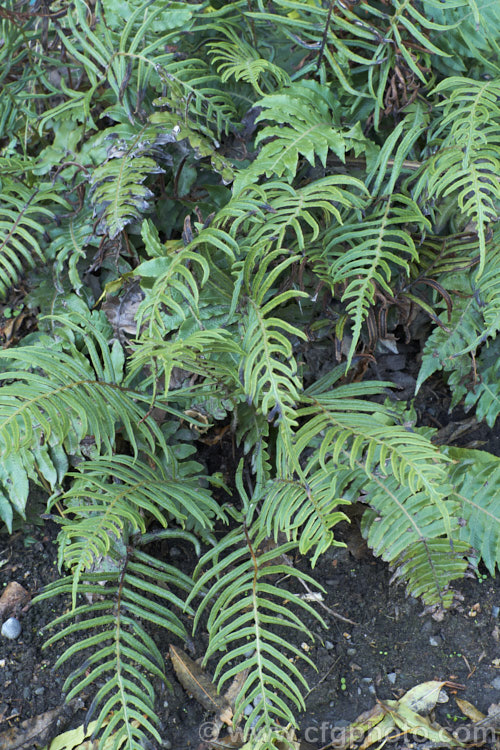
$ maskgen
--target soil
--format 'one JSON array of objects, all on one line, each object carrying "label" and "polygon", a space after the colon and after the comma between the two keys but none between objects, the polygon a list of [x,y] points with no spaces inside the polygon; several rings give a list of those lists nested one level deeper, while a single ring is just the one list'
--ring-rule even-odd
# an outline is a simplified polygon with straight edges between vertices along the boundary
[{"label": "soil", "polygon": [[[356,624],[347,623],[321,610],[327,626],[324,631],[312,617],[307,623],[314,640],[304,647],[317,668],[304,670],[311,690],[306,697],[306,711],[300,718],[300,736],[308,740],[310,749],[329,744],[331,727],[345,725],[380,700],[398,698],[409,688],[429,680],[449,681],[459,686],[446,689],[449,701],[436,707],[436,721],[453,731],[466,722],[454,698],[463,697],[485,714],[491,704],[500,702],[500,631],[500,581],[487,576],[485,570],[456,583],[457,603],[438,621],[417,600],[406,596],[403,586],[390,583],[392,572],[361,543],[354,518],[353,525],[339,525],[336,537],[346,541],[348,548],[334,547],[320,559],[312,574],[325,589],[324,605]],[[45,652],[42,648],[46,635],[40,631],[68,604],[48,599],[21,612],[22,634],[17,640],[0,639],[0,733],[62,704],[61,690],[68,667],[53,671],[54,664],[63,647],[59,644]],[[0,534],[0,588],[12,580],[20,583],[33,595],[57,576],[57,525],[47,520],[43,526],[28,526],[10,536]],[[200,725],[208,718],[203,708],[180,687],[167,657],[167,675],[172,684],[172,693],[165,687],[159,690],[158,711],[162,721],[163,748],[205,748],[199,737]],[[415,402],[423,422],[443,427],[450,421],[441,385],[436,379]],[[478,443],[484,449],[500,456],[500,433],[477,424],[455,443]],[[189,572],[195,564],[190,546],[177,545],[163,550],[168,560]],[[82,723],[85,712],[74,707],[61,717],[55,734]],[[195,658],[203,655],[208,641],[202,628],[191,646]],[[186,645],[160,632],[154,637],[166,658],[169,642],[186,649]],[[210,463],[224,455],[223,444],[211,450]],[[295,559],[297,568],[311,572],[307,560]],[[454,413],[452,424],[463,422],[466,415]],[[397,740],[389,747],[400,748],[410,746]],[[19,746],[27,750],[38,746],[29,742]],[[305,638],[299,634],[294,642],[300,647]],[[11,746],[0,744],[0,750],[11,750]],[[83,699],[88,708],[91,694]],[[293,641],[288,630],[284,637]]]}]

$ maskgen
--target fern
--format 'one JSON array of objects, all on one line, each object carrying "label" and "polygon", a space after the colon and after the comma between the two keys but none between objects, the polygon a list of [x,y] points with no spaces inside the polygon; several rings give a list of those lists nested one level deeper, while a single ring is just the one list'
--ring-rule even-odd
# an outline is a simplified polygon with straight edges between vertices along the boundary
[{"label": "fern", "polygon": [[94,208],[94,214],[100,219],[97,231],[101,234],[108,234],[111,239],[115,238],[127,224],[140,218],[149,207],[148,201],[153,195],[152,191],[143,184],[149,175],[159,173],[163,171],[153,158],[145,154],[159,145],[175,138],[167,136],[157,137],[152,143],[147,139],[141,140],[142,133],[138,133],[131,145],[118,143],[112,145],[108,152],[108,160],[93,171],[90,194]]},{"label": "fern", "polygon": [[[51,644],[68,637],[72,642],[58,663],[72,666],[65,688],[70,698],[96,685],[87,721],[96,715],[95,740],[116,747],[139,748],[160,740],[154,691],[165,670],[151,627],[160,627],[185,640],[188,618],[208,622],[209,645],[205,660],[216,655],[219,686],[248,668],[234,711],[249,738],[267,750],[284,741],[284,722],[296,726],[305,686],[294,637],[305,634],[315,611],[283,582],[313,579],[291,566],[286,556],[295,549],[315,564],[333,544],[348,504],[366,498],[362,528],[369,546],[425,604],[451,605],[454,582],[481,559],[493,575],[499,564],[496,457],[433,444],[431,429],[418,427],[408,404],[380,403],[391,383],[366,381],[366,362],[378,359],[380,338],[395,343],[419,326],[423,358],[416,389],[430,376],[443,373],[453,398],[493,426],[499,414],[497,337],[500,326],[498,228],[498,69],[497,10],[483,0],[392,0],[374,5],[292,0],[199,4],[75,0],[74,7],[39,10],[10,1],[1,11],[0,165],[3,200],[0,219],[0,294],[24,308],[15,326],[0,323],[0,517],[10,529],[17,515],[24,516],[31,481],[49,492],[48,511],[60,522],[59,561],[62,578],[41,595],[70,597],[72,609],[56,619]],[[217,440],[225,430],[241,460],[238,472],[209,476],[199,446]],[[153,540],[187,540],[200,558],[194,577],[153,557]]]},{"label": "fern", "polygon": [[500,167],[497,153],[500,142],[498,135],[499,110],[498,99],[500,88],[497,80],[478,82],[467,78],[451,77],[440,83],[435,89],[435,93],[450,93],[448,99],[443,103],[444,109],[443,117],[439,119],[436,131],[436,137],[447,131],[436,154],[431,157],[425,166],[416,186],[416,194],[420,195],[425,188],[430,198],[439,198],[453,195],[462,214],[474,222],[478,232],[480,260],[477,275],[481,275],[484,270],[486,261],[486,233],[488,224],[497,218],[497,204],[500,197],[500,191],[496,177]]},{"label": "fern", "polygon": [[408,274],[410,261],[419,259],[413,238],[406,228],[409,223],[416,223],[423,227],[429,226],[416,203],[406,196],[396,193],[370,212],[362,223],[354,215],[341,226],[332,228],[326,235],[326,247],[320,254],[316,249],[311,253],[317,272],[333,289],[335,284],[344,283],[345,289],[342,295],[342,302],[346,302],[346,311],[352,319],[352,341],[348,356],[349,365],[357,348],[361,333],[362,326],[375,299],[377,288],[391,296],[391,282],[395,269],[401,269]]},{"label": "fern", "polygon": [[44,255],[40,243],[44,230],[44,222],[53,218],[54,204],[66,205],[65,201],[48,185],[41,184],[34,190],[8,179],[2,182],[2,206],[0,210],[0,296],[4,299],[9,288],[18,281],[25,268],[33,267],[37,261],[44,262]]},{"label": "fern", "polygon": [[[65,351],[55,342],[0,351],[0,359],[14,362],[18,369],[0,372],[0,438],[3,467],[9,486],[18,487],[13,496],[16,500],[16,510],[23,515],[28,492],[28,476],[36,477],[35,469],[51,477],[50,484],[54,488],[62,478],[57,470],[55,457],[51,457],[44,446],[61,446],[68,455],[79,455],[81,442],[87,437],[92,438],[97,452],[111,452],[119,425],[123,428],[134,451],[138,452],[138,437],[152,449],[157,441],[164,442],[160,432],[152,420],[142,421],[146,412],[135,400],[144,401],[144,397],[136,393],[133,398],[120,385],[123,375],[120,369],[120,357],[111,351],[104,337],[95,325],[82,328],[68,318],[59,333],[70,339]],[[85,335],[88,358],[71,341],[71,332]],[[0,513],[9,527],[12,522],[12,514],[4,494]]]},{"label": "fern", "polygon": [[289,181],[295,176],[299,155],[304,156],[313,167],[317,156],[322,165],[326,166],[326,158],[330,150],[343,160],[349,138],[338,126],[338,119],[335,115],[337,109],[335,99],[329,90],[312,82],[294,83],[278,94],[268,95],[256,103],[263,110],[256,118],[257,122],[268,119],[277,122],[276,126],[267,126],[260,131],[256,139],[256,145],[268,139],[253,164],[235,179],[234,189],[236,193],[251,182],[256,181],[260,175],[286,177]]},{"label": "fern", "polygon": [[[86,583],[79,583],[79,593],[93,599],[92,603],[79,605],[54,620],[52,626],[63,627],[46,641],[45,648],[68,636],[78,637],[81,632],[95,631],[67,648],[57,662],[58,667],[74,656],[81,656],[81,662],[69,675],[63,687],[69,700],[94,682],[107,678],[94,697],[87,716],[87,723],[99,708],[94,736],[108,719],[100,741],[110,738],[112,750],[125,746],[133,750],[140,750],[151,737],[161,743],[158,719],[155,712],[153,678],[165,680],[163,658],[153,640],[138,620],[138,616],[183,637],[185,632],[182,622],[172,611],[172,607],[180,608],[183,603],[168,590],[171,583],[189,590],[190,581],[168,566],[137,549],[115,561],[115,572],[86,573]],[[70,593],[73,587],[73,578],[67,577],[59,580],[47,588],[36,600]],[[143,594],[149,589],[163,602],[154,602]],[[67,622],[76,617],[78,622]]]},{"label": "fern", "polygon": [[217,67],[218,72],[221,76],[221,81],[225,84],[232,76],[237,81],[243,81],[251,85],[254,91],[260,96],[265,96],[260,86],[260,80],[271,79],[272,82],[264,86],[269,90],[279,86],[287,86],[291,81],[283,69],[258,56],[258,51],[244,40],[237,38],[236,34],[230,34],[230,42],[218,42],[216,46],[212,46],[208,54]]},{"label": "fern", "polygon": [[450,476],[454,489],[452,499],[460,503],[460,516],[465,520],[460,529],[460,538],[477,552],[478,557],[482,560],[493,577],[497,565],[500,569],[500,542],[498,532],[499,515],[498,510],[498,495],[500,476],[500,467],[498,458],[485,452],[458,448],[449,448],[447,452],[456,462]]},{"label": "fern", "polygon": [[[294,542],[272,547],[270,552],[260,548],[264,541],[264,535],[249,525],[256,499],[248,497],[242,487],[240,476],[239,489],[246,508],[245,518],[238,518],[242,527],[229,533],[219,542],[217,549],[206,554],[200,561],[196,583],[188,601],[209,584],[209,591],[198,608],[195,619],[195,628],[205,608],[210,602],[209,629],[212,637],[204,659],[218,651],[225,652],[218,664],[215,677],[219,677],[219,687],[243,669],[248,669],[248,674],[235,706],[236,721],[246,714],[245,732],[267,729],[266,735],[276,726],[277,718],[295,726],[295,719],[289,704],[302,708],[304,704],[299,684],[307,685],[298,667],[288,655],[311,662],[301,651],[273,631],[275,625],[305,632],[305,628],[290,603],[321,621],[316,611],[302,599],[290,592],[286,592],[287,606],[282,603],[283,591],[268,578],[276,574],[297,577],[297,570],[281,561],[286,554],[296,546]],[[200,576],[201,571],[208,563],[212,566]],[[301,578],[311,582],[310,578],[301,574]],[[239,664],[230,666],[236,658]]]}]

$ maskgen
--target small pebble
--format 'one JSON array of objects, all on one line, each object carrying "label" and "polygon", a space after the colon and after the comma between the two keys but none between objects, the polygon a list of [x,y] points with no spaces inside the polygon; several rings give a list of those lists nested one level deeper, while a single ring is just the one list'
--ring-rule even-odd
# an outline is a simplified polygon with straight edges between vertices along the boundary
[{"label": "small pebble", "polygon": [[395,684],[396,679],[396,675],[397,676],[395,672],[392,672],[387,674],[387,678],[388,680],[391,684]]},{"label": "small pebble", "polygon": [[347,651],[347,655],[352,656],[354,656],[356,653],[356,649],[354,648],[348,648]]},{"label": "small pebble", "polygon": [[499,676],[495,678],[494,678],[491,683],[493,687],[494,688],[500,690],[500,676]]},{"label": "small pebble", "polygon": [[34,690],[35,695],[43,695],[45,691],[45,688],[43,687],[39,687]]},{"label": "small pebble", "polygon": [[164,739],[162,742],[162,748],[164,748],[164,750],[171,750],[172,746],[172,744],[169,739]]},{"label": "small pebble", "polygon": [[1,635],[9,639],[17,639],[21,632],[21,624],[17,618],[11,617],[4,622],[1,629]]},{"label": "small pebble", "polygon": [[331,650],[334,648],[334,644],[331,641],[327,640],[325,642],[325,647],[327,650]]},{"label": "small pebble", "polygon": [[441,640],[439,636],[432,636],[429,638],[429,642],[431,646],[436,647],[440,645],[440,642]]},{"label": "small pebble", "polygon": [[498,606],[492,606],[492,615],[495,619],[496,618],[499,616],[500,611],[500,607]]}]

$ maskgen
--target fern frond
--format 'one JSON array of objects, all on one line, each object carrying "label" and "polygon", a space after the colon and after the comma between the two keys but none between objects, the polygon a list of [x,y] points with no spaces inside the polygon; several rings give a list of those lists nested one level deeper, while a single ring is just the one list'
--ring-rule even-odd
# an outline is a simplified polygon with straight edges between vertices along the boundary
[{"label": "fern frond", "polygon": [[214,223],[227,228],[232,237],[251,235],[252,245],[264,243],[270,248],[274,245],[276,249],[282,247],[286,239],[288,247],[292,231],[299,251],[304,252],[319,236],[321,225],[320,217],[327,222],[334,218],[338,223],[342,223],[341,207],[349,207],[362,208],[365,204],[364,196],[367,192],[362,182],[354,177],[334,175],[317,180],[310,184],[296,189],[284,181],[271,180],[262,185],[250,185],[230,200],[218,213]]},{"label": "fern frond", "polygon": [[26,268],[34,267],[36,260],[43,263],[45,259],[44,254],[40,246],[40,241],[45,230],[44,224],[54,217],[53,207],[54,203],[67,207],[66,203],[49,184],[39,184],[35,190],[19,183],[6,179],[1,186],[0,215],[0,298],[4,298],[12,285],[16,283]]},{"label": "fern frond", "polygon": [[455,299],[450,321],[443,319],[441,325],[436,327],[425,343],[422,358],[422,364],[418,376],[415,390],[417,394],[423,382],[439,369],[443,369],[449,372],[468,365],[470,372],[472,364],[467,353],[474,350],[484,330],[484,321],[481,308],[476,297],[472,296]]},{"label": "fern frond", "polygon": [[237,37],[228,30],[226,33],[230,40],[227,42],[219,41],[215,44],[209,46],[208,54],[221,76],[221,80],[225,83],[232,77],[238,82],[242,81],[251,85],[254,91],[260,96],[264,96],[265,92],[261,88],[261,81],[265,88],[269,91],[276,87],[286,86],[290,84],[289,75],[280,67],[260,57],[259,52],[243,39]]},{"label": "fern frond", "polygon": [[[167,565],[141,552],[129,550],[125,556],[116,560],[115,571],[86,573],[86,583],[79,583],[79,594],[94,598],[92,603],[81,605],[55,619],[48,627],[64,626],[44,644],[45,649],[67,637],[77,638],[76,642],[67,648],[57,662],[59,667],[72,658],[80,656],[81,662],[68,676],[63,687],[69,700],[94,683],[101,684],[88,710],[87,723],[99,709],[94,735],[99,735],[99,742],[104,745],[110,737],[110,750],[118,750],[124,745],[131,750],[143,750],[151,737],[160,743],[159,724],[154,705],[155,696],[152,677],[165,682],[163,658],[155,643],[140,623],[141,619],[165,628],[182,638],[186,637],[184,626],[173,610],[185,608],[185,603],[170,591],[172,585],[190,590],[190,580]],[[71,575],[49,585],[37,600],[70,593],[74,584]],[[144,592],[154,593],[154,600],[147,597]]]},{"label": "fern frond", "polygon": [[470,549],[469,544],[454,540],[452,549],[449,539],[437,538],[426,541],[416,542],[408,547],[403,555],[394,575],[394,579],[401,578],[407,583],[408,594],[417,597],[421,596],[424,601],[431,606],[437,604],[445,608],[450,606],[453,601],[454,591],[448,587],[452,581],[463,577],[467,566],[465,556]]},{"label": "fern frond", "polygon": [[[397,424],[395,416],[388,407],[357,398],[362,389],[370,384],[360,384],[360,390],[348,385],[336,388],[333,392],[309,395],[307,390],[302,399],[304,405],[296,411],[299,419],[307,418],[297,432],[295,438],[295,449],[300,453],[320,438],[318,460],[326,467],[331,460],[335,466],[341,459],[352,468],[362,467],[370,477],[393,475],[398,483],[407,487],[414,493],[423,490],[440,511],[449,529],[449,514],[442,500],[447,490],[446,468],[447,460],[430,441],[427,437]],[[379,387],[385,384],[374,384]]]},{"label": "fern frond", "polygon": [[319,276],[333,288],[335,284],[346,284],[341,301],[347,303],[346,310],[353,322],[352,331],[352,340],[347,359],[348,366],[356,350],[361,334],[362,326],[374,301],[378,284],[384,292],[392,296],[391,280],[395,271],[408,273],[410,261],[418,259],[418,252],[407,226],[411,222],[430,229],[430,225],[415,202],[407,196],[397,193],[379,205],[361,221],[354,215],[341,226],[335,226],[326,232],[326,245],[323,251],[313,248],[310,255],[314,261],[314,267]]},{"label": "fern frond", "polygon": [[299,155],[303,157],[313,166],[317,157],[324,167],[329,150],[343,160],[349,140],[339,126],[338,119],[338,105],[330,89],[312,81],[297,83],[293,83],[277,94],[267,95],[255,104],[264,110],[256,117],[256,122],[274,120],[278,125],[264,127],[258,134],[255,141],[256,145],[269,138],[253,163],[237,175],[234,184],[235,195],[244,187],[258,180],[260,175],[284,177],[291,183],[297,171]]},{"label": "fern frond", "polygon": [[343,505],[349,504],[348,500],[342,499],[337,491],[337,483],[338,469],[331,467],[316,467],[316,458],[312,457],[303,469],[303,478],[298,479],[291,477],[276,477],[268,483],[259,516],[259,523],[262,529],[266,529],[267,534],[277,539],[280,532],[284,533],[299,544],[299,553],[306,554],[314,547],[311,565],[314,566],[320,555],[333,546],[343,546],[343,543],[335,541],[332,529],[337,523],[348,518],[339,508]]},{"label": "fern frond", "polygon": [[499,147],[500,108],[497,101],[500,96],[500,84],[498,80],[478,81],[464,77],[454,76],[444,80],[434,89],[434,93],[448,94],[448,98],[440,105],[444,108],[443,117],[438,120],[435,137],[447,131],[438,151],[429,159],[420,176],[415,189],[416,197],[426,190],[430,198],[444,198],[450,194],[454,197],[461,212],[475,223],[478,235],[480,257],[477,278],[483,273],[486,261],[486,232],[488,224],[498,217],[498,203],[500,199],[500,186],[497,176],[500,170]]},{"label": "fern frond", "polygon": [[[201,254],[190,250],[189,246],[174,253],[167,254],[166,248],[160,242],[157,229],[152,222],[144,221],[142,227],[142,235],[148,254],[152,257],[139,265],[136,269],[136,274],[146,280],[155,279],[152,287],[146,296],[138,312],[138,325],[147,324],[149,335],[153,335],[160,340],[169,332],[178,326],[190,315],[198,318],[199,286],[203,286],[210,273],[208,262]],[[202,278],[198,279],[193,272],[196,268]],[[199,236],[192,246],[202,242]]]},{"label": "fern frond", "polygon": [[489,367],[480,367],[480,380],[467,395],[465,399],[465,408],[468,410],[475,405],[476,415],[478,420],[485,420],[488,426],[493,430],[500,411],[500,358],[497,358],[497,362]]},{"label": "fern frond", "polygon": [[235,118],[236,110],[234,102],[229,93],[220,86],[221,80],[219,76],[213,72],[205,62],[197,58],[192,58],[187,60],[173,61],[157,70],[166,90],[165,94],[155,100],[154,104],[176,115],[181,124],[187,120],[198,131],[211,139],[220,138],[223,132],[227,133],[230,125]]},{"label": "fern frond", "polygon": [[279,250],[267,253],[264,257],[257,247],[254,252],[249,253],[245,264],[248,275],[253,269],[255,263],[259,263],[259,267],[250,282],[250,288],[246,306],[246,314],[242,320],[241,326],[243,333],[242,348],[244,352],[239,369],[240,378],[248,404],[254,404],[269,421],[276,419],[288,429],[296,423],[295,406],[298,400],[301,384],[290,338],[305,339],[305,333],[276,315],[277,308],[285,302],[293,298],[309,296],[304,292],[288,290],[270,298],[270,293],[276,281],[290,265],[297,261],[296,257],[292,256],[280,261],[283,252]]},{"label": "fern frond", "polygon": [[[296,545],[292,542],[264,551],[259,547],[264,537],[245,527],[232,530],[219,542],[216,549],[210,551],[201,559],[196,574],[197,580],[188,602],[205,587],[209,588],[198,608],[195,619],[195,628],[206,608],[210,606],[208,625],[211,636],[205,659],[218,651],[223,652],[214,677],[220,676],[219,687],[246,668],[249,672],[235,705],[235,721],[246,714],[245,733],[275,726],[277,718],[296,726],[290,703],[300,709],[304,706],[301,687],[306,687],[305,679],[295,661],[296,657],[311,663],[303,652],[276,632],[274,626],[307,632],[293,608],[299,608],[321,621],[317,612],[295,594],[285,591],[271,582],[274,575],[300,577],[312,583],[311,579],[280,560]],[[209,566],[207,572],[199,574]]]},{"label": "fern frond", "polygon": [[[0,350],[0,359],[16,363],[16,369],[0,373],[0,437],[2,470],[9,476],[15,471],[18,490],[10,489],[10,480],[4,487],[4,496],[10,497],[17,510],[23,515],[25,506],[19,501],[21,488],[27,487],[28,475],[36,479],[36,470],[48,478],[52,486],[62,479],[56,465],[62,466],[64,453],[75,455],[81,454],[80,442],[87,437],[91,437],[97,452],[112,453],[118,429],[123,429],[136,455],[139,449],[139,442],[153,451],[156,445],[164,445],[164,439],[156,423],[146,416],[146,408],[140,405],[149,397],[121,386],[123,358],[115,353],[98,327],[87,321],[82,328],[68,316],[64,318],[64,327],[56,328],[60,341],[65,340],[64,350],[59,341],[45,342],[31,346]],[[79,350],[72,339],[76,335],[83,337],[86,343],[85,353]],[[43,445],[62,451],[62,456],[56,453],[51,456],[44,450]],[[2,516],[10,525],[8,513]]]},{"label": "fern frond", "polygon": [[149,209],[149,200],[153,195],[152,191],[143,184],[148,176],[163,172],[154,159],[148,156],[134,155],[130,150],[124,154],[119,148],[118,156],[114,153],[112,148],[109,153],[107,161],[102,165],[94,169],[91,181],[91,190],[90,194],[94,208],[94,212],[100,219],[97,229],[98,234],[109,234],[111,239],[115,238],[123,229],[127,225],[133,221],[137,221]]},{"label": "fern frond", "polygon": [[484,451],[450,447],[445,450],[455,463],[450,474],[450,479],[453,484],[452,498],[460,504],[460,515],[467,522],[460,527],[460,539],[476,550],[493,577],[497,566],[500,570],[500,513],[498,499],[500,495],[500,459]]},{"label": "fern frond", "polygon": [[126,545],[130,535],[146,532],[145,518],[155,518],[164,529],[173,522],[180,526],[195,520],[201,529],[211,528],[211,518],[222,517],[219,507],[207,491],[199,486],[199,477],[183,476],[181,482],[177,476],[176,462],[171,451],[163,460],[149,456],[150,465],[138,458],[132,462],[129,456],[100,457],[96,460],[83,462],[80,466],[80,473],[70,473],[74,481],[70,490],[53,499],[63,502],[70,518],[62,518],[61,547],[62,562],[73,572],[73,607],[82,574],[93,569],[97,561],[109,555],[115,539]]}]

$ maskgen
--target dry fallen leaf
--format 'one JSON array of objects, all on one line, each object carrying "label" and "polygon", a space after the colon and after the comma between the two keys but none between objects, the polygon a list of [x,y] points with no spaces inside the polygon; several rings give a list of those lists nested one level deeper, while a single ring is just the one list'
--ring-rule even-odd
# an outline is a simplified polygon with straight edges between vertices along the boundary
[{"label": "dry fallen leaf", "polygon": [[219,695],[215,685],[205,671],[194,661],[181,650],[171,645],[170,652],[173,667],[180,682],[187,692],[191,693],[200,704],[207,710],[216,713],[221,721],[228,725],[232,724],[233,711],[229,703],[224,696]]}]

